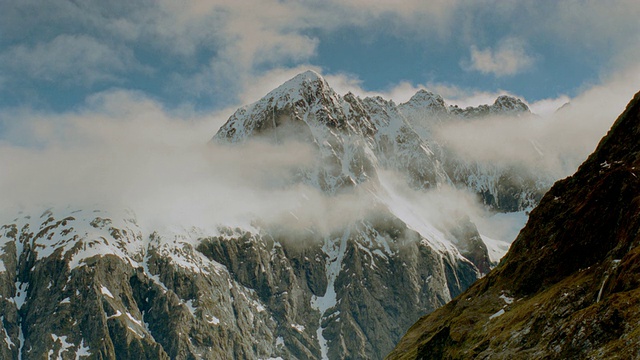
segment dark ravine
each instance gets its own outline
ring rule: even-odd
[[[444,307],[422,318],[411,327],[387,359],[636,359],[640,358],[640,93],[637,93],[594,152],[571,177],[557,182],[531,213],[529,220],[498,267]]]

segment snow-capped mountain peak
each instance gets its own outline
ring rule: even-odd
[[[521,100],[512,96],[506,95],[501,95],[490,105],[485,104],[474,107],[469,106],[463,109],[458,107],[457,105],[453,105],[449,106],[449,110],[452,115],[464,118],[476,118],[488,116],[518,116],[531,114],[529,107]]]
[[[530,113],[529,107],[521,100],[517,98],[510,96],[506,95],[502,95],[497,98],[492,106],[492,112],[497,113],[499,112],[504,113]]]
[[[421,89],[412,96],[410,100],[400,106],[409,106],[417,108],[421,108],[425,110],[429,110],[433,112],[446,112],[447,108],[444,99],[439,95],[423,89]]]
[[[319,74],[312,70],[308,70],[295,76],[267,94],[263,99],[286,100],[295,102],[305,97],[323,94],[330,96],[336,95],[324,78]]]
[[[525,178],[521,183],[542,184],[534,189],[513,189],[513,183],[506,187],[498,183],[511,176],[502,177],[504,169],[486,168],[477,164],[467,163],[449,152],[432,134],[444,121],[491,116],[517,116],[530,113],[528,106],[520,99],[505,95],[498,97],[493,104],[462,108],[447,105],[441,96],[426,90],[420,90],[408,101],[399,105],[379,97],[362,99],[350,93],[340,97],[320,74],[310,70],[293,77],[258,101],[240,109],[230,117],[214,137],[214,141],[237,143],[260,137],[279,143],[293,139],[314,145],[318,150],[318,171],[305,172],[306,183],[329,193],[376,178],[377,168],[382,167],[405,175],[413,188],[433,188],[443,184],[452,184],[474,188],[490,206],[514,211],[529,207],[551,185],[546,179],[529,181]]]

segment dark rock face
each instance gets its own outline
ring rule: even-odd
[[[640,261],[640,94],[634,98],[593,153],[572,177],[557,182],[532,212],[529,221],[499,266],[448,305],[419,321],[411,328],[388,358],[392,359],[467,358],[472,359],[542,358],[563,359],[639,358],[640,354]]]

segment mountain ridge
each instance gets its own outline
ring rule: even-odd
[[[296,76],[257,101],[236,111],[211,140],[220,143],[236,143],[258,138],[278,142],[287,138],[315,144],[320,153],[320,160],[316,167],[324,167],[320,173],[306,174],[306,182],[326,192],[334,193],[345,187],[375,179],[378,166],[403,173],[411,187],[419,189],[437,188],[442,185],[450,185],[473,189],[486,205],[496,210],[507,212],[529,209],[538,201],[551,184],[551,180],[540,173],[526,173],[523,169],[467,161],[450,151],[443,142],[435,137],[435,130],[444,122],[454,119],[462,120],[494,116],[526,116],[531,114],[526,104],[517,98],[504,95],[497,98],[493,104],[461,109],[446,105],[442,97],[425,90],[420,90],[408,101],[399,105],[379,97],[360,98],[350,93],[343,96],[337,94],[319,73],[308,71]]]

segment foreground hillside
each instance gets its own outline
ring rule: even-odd
[[[417,322],[401,340],[388,359],[601,359],[608,358],[629,359],[640,358],[640,92],[633,99],[591,156],[585,161],[574,175],[555,184],[532,212],[528,222],[499,266],[447,305]]]

